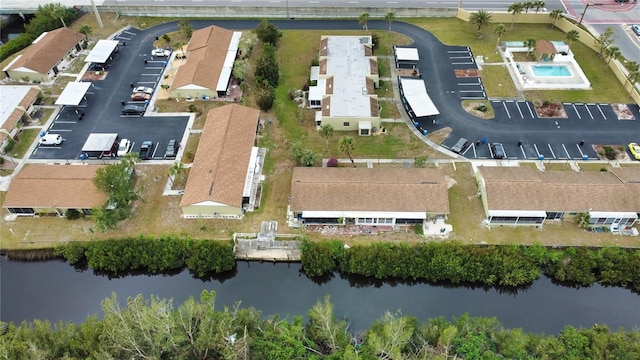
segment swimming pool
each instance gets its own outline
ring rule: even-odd
[[[531,65],[531,70],[532,68],[533,74],[537,77],[569,77],[574,76],[568,66],[564,65]]]

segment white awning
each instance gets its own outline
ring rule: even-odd
[[[259,148],[254,146],[252,149],[249,163],[245,181],[245,185],[243,191],[243,197],[250,197],[254,184],[255,175],[261,172],[260,164],[258,160],[258,152]]]
[[[629,218],[638,219],[637,213],[633,212],[608,212],[590,211],[589,214],[590,218]]]
[[[82,149],[83,152],[88,152],[109,151],[112,147],[118,136],[118,133],[91,133],[85,143]]]
[[[437,108],[429,96],[427,92],[424,80],[420,79],[400,78],[400,85],[402,90],[402,94],[413,111],[416,117],[432,116],[440,114]]]
[[[92,82],[71,82],[67,84],[67,85],[54,104],[59,105],[68,105],[72,106],[79,105],[84,97],[89,88],[92,86]]]
[[[120,42],[116,40],[99,40],[88,56],[86,57],[84,61],[87,62],[102,64],[106,62]]]
[[[419,56],[417,48],[404,48],[396,47],[395,50],[395,54],[398,61],[415,61],[415,62],[419,61]]]
[[[489,210],[487,214],[491,217],[539,217],[546,218],[546,211],[524,210]]]
[[[319,78],[319,66],[312,66],[310,70],[310,80],[313,81],[317,81]]]
[[[234,32],[231,39],[220,75],[218,81],[216,88],[217,92],[227,91],[227,87],[229,83],[231,76],[234,63],[237,56],[240,41],[242,34],[241,32]]]
[[[359,121],[358,124],[359,130],[366,129],[370,130],[372,129],[372,125],[371,121]]]

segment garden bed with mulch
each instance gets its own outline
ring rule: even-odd
[[[539,118],[568,118],[567,114],[562,104],[560,103],[543,103],[545,104],[538,105],[534,104],[534,106],[536,113]]]
[[[625,104],[611,104],[612,108],[616,114],[618,120],[635,120],[635,118],[628,106]]]
[[[479,70],[477,69],[456,69],[455,72],[455,76],[458,78],[475,77],[479,77]]]
[[[627,153],[625,145],[593,145],[593,147],[598,156],[602,160],[626,160],[630,159]]]
[[[82,78],[83,81],[96,81],[103,80],[107,77],[108,73],[108,71],[102,72],[89,71],[85,72]]]

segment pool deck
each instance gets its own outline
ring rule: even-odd
[[[578,64],[572,57],[568,58],[569,61],[546,61],[516,62],[512,61],[510,54],[516,52],[527,52],[527,48],[508,48],[504,50],[499,49],[502,58],[507,67],[512,78],[518,89],[523,90],[557,90],[580,89],[591,89],[591,85]],[[568,67],[571,72],[572,76],[549,76],[539,77],[534,74],[531,67],[535,65],[563,65]]]

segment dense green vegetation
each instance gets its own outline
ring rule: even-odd
[[[184,239],[170,236],[157,238],[139,236],[135,238],[87,242],[72,242],[56,247],[56,253],[66,259],[70,264],[81,268],[86,266],[98,272],[102,272],[116,276],[124,275],[134,271],[141,271],[149,273],[158,273],[174,271],[179,271],[187,267],[193,275],[199,278],[204,278],[211,274],[221,273],[233,270],[236,264],[233,252],[233,246],[230,242]]]
[[[215,306],[216,292],[204,290],[199,301],[190,298],[175,309],[171,300],[152,297],[146,300],[141,296],[126,299],[126,306],[115,295],[102,301],[103,318],[89,317],[81,324],[59,322],[53,326],[47,321],[24,322],[20,325],[1,323],[0,354],[5,359],[271,359],[470,359],[640,359],[640,332],[620,330],[613,332],[603,325],[595,325],[589,329],[578,329],[567,325],[557,336],[526,333],[520,329],[505,329],[496,318],[471,318],[467,314],[449,321],[441,317],[421,323],[415,318],[387,312],[367,330],[361,332],[353,330],[348,322],[336,320],[329,297],[316,303],[308,313],[306,322],[300,315],[289,319],[282,319],[276,315],[265,317],[255,308],[242,308],[238,305],[217,310]]]
[[[435,282],[468,283],[496,286],[517,287],[531,284],[537,279],[542,271],[555,281],[569,285],[589,286],[597,282],[606,285],[625,287],[640,293],[640,251],[635,249],[605,248],[592,249],[582,248],[551,249],[539,246],[462,245],[450,242],[418,244],[417,245],[384,243],[346,248],[338,241],[304,243],[302,255],[302,265],[306,274],[313,277],[328,275],[336,269],[345,274],[378,278],[394,278]]]
[[[25,26],[25,31],[15,38],[10,40],[0,48],[0,62],[13,54],[27,47],[39,36],[44,32],[56,29],[69,24],[76,18],[76,11],[72,8],[65,7],[60,4],[51,4],[39,5],[34,17]]]

